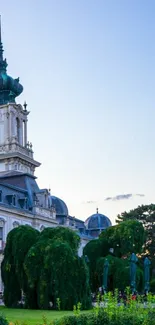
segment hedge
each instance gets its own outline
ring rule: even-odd
[[[53,325],[134,325],[154,325],[155,323],[155,311],[145,312],[144,313],[139,310],[139,316],[129,313],[127,309],[118,314],[117,313],[109,313],[103,309],[100,309],[98,313],[92,312],[93,313],[74,315],[65,317],[59,320],[54,321]]]

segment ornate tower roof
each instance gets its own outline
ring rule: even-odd
[[[15,103],[15,98],[21,94],[23,90],[23,86],[19,83],[19,78],[15,79],[14,79],[8,75],[7,74],[7,63],[6,59],[3,58],[3,47],[1,35],[1,15],[0,18],[0,105],[4,105],[10,103],[8,102]]]
[[[15,103],[15,98],[20,95],[23,90],[22,86],[19,82],[19,78],[15,79],[7,75],[7,64],[6,59],[3,58],[3,47],[1,37],[1,21],[0,23],[0,172],[10,172],[14,171],[24,173],[28,173],[33,175],[36,167],[40,166],[40,163],[34,160],[33,156],[32,143],[27,142],[27,128],[28,116],[27,105],[26,102],[23,106]]]

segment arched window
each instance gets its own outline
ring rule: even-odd
[[[17,137],[17,141],[20,142],[20,122],[18,116],[16,119],[16,125]]]

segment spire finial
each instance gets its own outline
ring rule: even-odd
[[[97,206],[96,212],[98,215],[98,208]]]
[[[27,105],[26,100],[23,105],[24,106],[24,110],[26,113],[27,109]]]
[[[7,63],[6,59],[3,60],[3,47],[1,33],[1,14],[0,17],[0,72],[6,73]]]
[[[0,61],[3,61],[3,47],[2,43],[1,30],[1,14],[0,17]]]

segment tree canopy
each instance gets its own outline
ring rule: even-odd
[[[80,239],[76,232],[64,227],[50,228],[44,229],[41,234],[36,230],[28,226],[21,226],[14,229],[8,234],[6,246],[4,253],[4,259],[2,267],[2,271],[4,284],[5,305],[9,307],[18,306],[21,297],[21,293],[24,293],[25,299],[25,306],[28,308],[33,308],[48,309],[51,305],[55,310],[57,307],[57,302],[58,298],[62,309],[72,309],[75,304],[81,301],[83,309],[90,307],[91,300],[90,299],[89,274],[85,259],[78,257],[78,250]],[[13,282],[16,278],[16,283]]]
[[[64,227],[57,227],[53,228],[47,227],[49,228],[46,228],[41,232],[40,237],[42,239],[46,239],[46,238],[54,240],[59,240],[64,242],[65,241],[68,243],[75,253],[77,253],[80,243],[80,238],[76,232],[71,230],[71,229]]]
[[[90,241],[84,248],[83,257],[78,257],[78,250],[80,242],[80,238],[76,232],[64,227],[48,228],[44,229],[41,233],[29,226],[21,226],[12,230],[8,235],[2,265],[2,277],[4,284],[4,299],[6,306],[11,307],[18,306],[23,292],[25,297],[25,307],[45,309],[52,308],[56,309],[58,299],[62,309],[72,309],[78,302],[82,302],[82,309],[89,308],[91,304],[90,293],[90,286],[93,293],[102,285],[105,257],[109,260],[108,288],[111,290],[118,289],[123,290],[129,283],[129,256],[133,253],[140,255],[148,250],[150,256],[154,256],[153,244],[154,226],[154,212],[155,206],[150,206],[140,207],[128,213],[124,212],[118,219],[116,225],[108,228],[101,233],[98,239]],[[142,261],[139,259],[137,271],[137,280],[138,290],[142,289],[143,278],[142,265]],[[151,282],[151,286],[154,287],[154,282]]]
[[[119,257],[133,253],[141,253],[143,245],[145,241],[145,231],[143,225],[139,222],[135,220],[128,220],[124,222],[123,222],[118,225],[111,227],[108,228],[100,234],[100,239],[102,240],[103,239],[108,242],[108,244],[109,248],[113,248],[114,252],[115,255]]]
[[[120,289],[125,288],[129,283],[129,257],[131,253],[140,254],[145,241],[145,231],[143,225],[139,221],[135,220],[129,220],[122,222],[115,226],[110,227],[105,230],[100,234],[99,239],[93,240],[86,245],[84,249],[84,255],[88,256],[90,275],[90,282],[91,288],[94,293],[102,283],[103,273],[103,268],[105,257],[108,258],[110,264],[109,265],[108,285],[109,289],[114,290],[116,287]],[[137,279],[137,283],[139,286],[142,285],[142,275],[140,265],[138,271],[139,276]]]
[[[143,252],[146,256],[146,253],[150,258],[152,262],[152,265],[155,271],[155,204],[151,204],[149,205],[143,205],[139,206],[135,209],[132,210],[128,212],[123,212],[120,216],[119,214],[116,221],[119,225],[120,224],[124,221],[133,220],[139,221],[143,226],[146,231],[146,236],[144,244]]]

